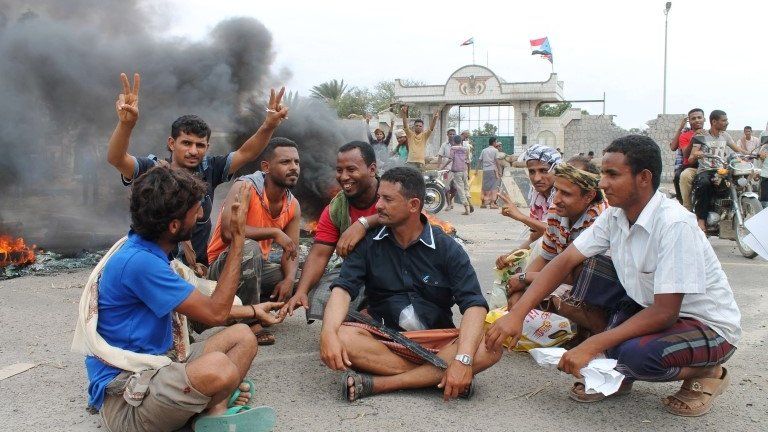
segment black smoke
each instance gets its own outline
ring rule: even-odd
[[[172,121],[183,114],[196,114],[204,118],[214,130],[211,153],[222,153],[241,144],[260,124],[264,113],[257,109],[247,110],[249,99],[251,107],[265,104],[269,87],[282,84],[290,77],[287,71],[272,72],[274,54],[272,36],[263,24],[254,18],[231,18],[218,23],[201,41],[163,35],[160,24],[173,21],[160,6],[148,2],[105,0],[33,1],[0,2],[0,196],[0,219],[13,226],[23,225],[24,234],[40,245],[55,248],[94,247],[94,243],[109,243],[127,230],[127,189],[120,184],[118,173],[106,162],[107,141],[118,120],[113,106],[120,89],[119,73],[141,72],[140,119],[132,135],[130,153],[166,155],[165,143]],[[298,99],[294,109],[275,135],[285,135],[299,142],[303,165],[301,183],[296,192],[300,198],[322,200],[333,185],[333,163],[337,146],[361,135],[361,130],[346,131],[325,106]],[[90,193],[81,190],[95,172],[98,186],[98,200],[79,204]],[[317,212],[316,206],[308,205],[309,214]]]

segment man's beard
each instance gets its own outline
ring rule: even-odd
[[[194,229],[194,226],[189,228],[181,230],[171,237],[170,240],[175,243],[178,243],[186,241],[191,240]]]
[[[288,184],[285,180],[277,178],[271,178],[272,182],[277,186],[283,189],[287,189],[290,190],[296,187],[297,182],[293,184]]]

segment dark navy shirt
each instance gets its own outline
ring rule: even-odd
[[[98,313],[97,332],[111,346],[142,354],[164,355],[173,345],[171,312],[192,294],[194,287],[175,273],[170,266],[169,258],[157,243],[145,239],[131,230],[126,242],[113,254],[105,265],[98,281]],[[105,387],[122,371],[95,357],[89,355],[85,361],[89,382],[89,405],[99,410],[103,402]]]
[[[197,224],[193,231],[191,242],[196,254],[197,262],[208,265],[207,246],[210,236],[212,224],[210,219],[211,215],[215,189],[219,184],[229,181],[232,177],[229,173],[233,152],[226,155],[212,156],[205,156],[194,173],[207,184],[207,191],[202,201],[203,217]],[[152,154],[147,157],[135,157],[136,162],[132,179],[128,180],[121,176],[124,185],[129,186],[133,180],[158,164],[158,158]],[[182,258],[183,254],[177,252],[177,256]],[[187,263],[192,267],[194,263]]]
[[[429,329],[454,328],[451,307],[456,303],[463,314],[468,307],[479,306],[488,309],[487,303],[483,296],[476,274],[464,249],[438,227],[432,227],[422,215],[423,231],[416,241],[405,248],[400,247],[388,227],[370,230],[364,239],[343,262],[340,275],[331,285],[348,291],[354,301],[363,286],[369,304],[368,312],[377,321],[383,320],[388,327],[402,330],[399,325],[400,312],[409,305],[413,305],[414,310],[421,323]]]

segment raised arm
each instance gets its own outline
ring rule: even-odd
[[[270,98],[267,107],[267,114],[263,123],[256,133],[246,140],[239,149],[233,152],[232,160],[230,165],[229,174],[233,174],[240,168],[247,163],[257,159],[266,147],[273,133],[282,121],[287,118],[288,112],[288,108],[280,104],[285,93],[285,87],[282,87],[277,94],[273,88],[270,92]]]
[[[682,118],[679,126],[678,129],[669,145],[671,150],[672,151],[676,151],[679,147],[679,139],[688,120],[688,116],[686,116]]]
[[[139,117],[139,110],[138,106],[140,82],[140,75],[135,73],[133,79],[133,85],[132,89],[125,72],[120,75],[123,88],[123,92],[119,94],[115,106],[118,118],[118,123],[109,140],[107,155],[107,160],[109,164],[113,166],[127,179],[131,179],[134,174],[136,159],[128,153],[129,142],[131,133]]]
[[[442,111],[442,107],[435,112],[430,120],[430,124],[428,130],[430,134],[434,129],[436,125],[438,118],[439,118]]]
[[[408,114],[408,107],[407,105],[403,105],[402,107],[401,105],[401,116],[403,124],[403,130],[409,135],[411,131],[409,127]]]
[[[233,234],[229,247],[229,252],[215,290],[209,298],[196,290],[183,302],[175,309],[180,313],[190,318],[211,326],[224,325],[232,312],[232,304],[239,284],[244,238],[246,214],[250,199],[250,192],[245,184],[241,182],[237,187],[233,187],[236,191],[236,198],[229,209],[230,216],[229,220],[230,224],[229,231]]]

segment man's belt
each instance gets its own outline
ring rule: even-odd
[[[446,362],[435,354],[397,331],[386,327],[383,323],[379,323],[367,316],[351,309],[348,313],[348,317],[375,328],[392,339],[393,341],[402,345],[423,360],[441,369],[445,370],[448,366]]]

